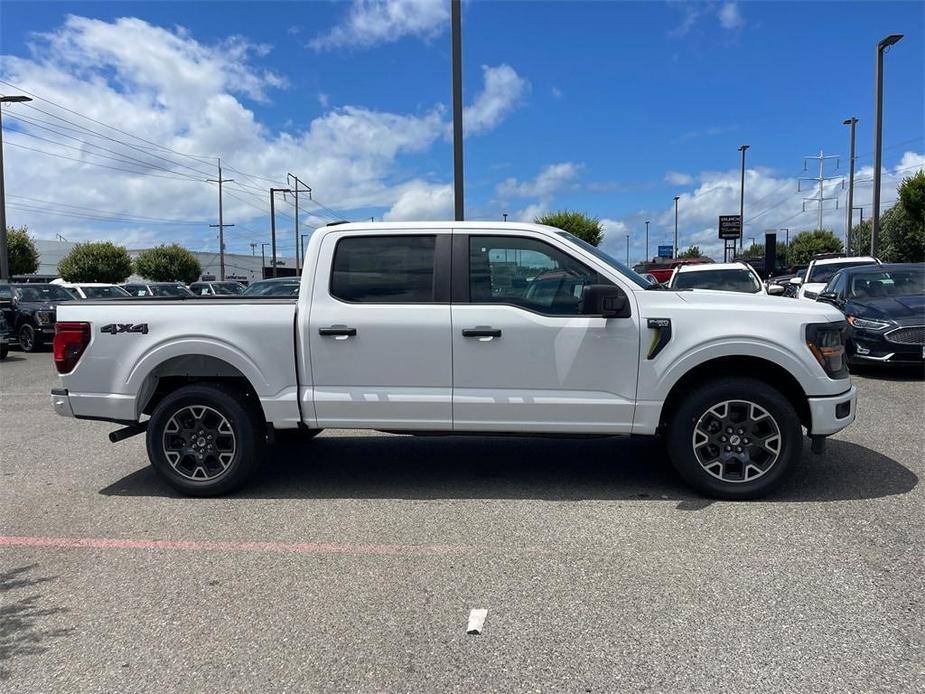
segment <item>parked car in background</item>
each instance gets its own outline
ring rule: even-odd
[[[640,274],[650,274],[660,283],[667,283],[670,279],[675,269],[682,266],[704,264],[713,264],[712,259],[705,257],[698,258],[682,258],[670,259],[663,263],[644,262],[634,266],[634,270]]]
[[[148,283],[126,283],[121,287],[132,296],[176,297],[185,297],[194,296],[190,290],[183,284],[178,282],[152,282]]]
[[[59,303],[74,301],[74,297],[62,287],[48,283],[26,283],[22,284],[0,285],[0,305],[13,336],[24,352],[34,352],[53,339],[55,332],[56,308]]]
[[[0,310],[0,361],[6,358],[8,353],[10,341],[10,329],[3,313]]]
[[[203,296],[228,295],[238,295],[243,293],[245,289],[244,285],[236,281],[202,281],[189,284],[189,289],[194,295]]]
[[[850,267],[878,264],[879,260],[868,256],[846,257],[842,254],[824,254],[813,257],[804,274],[794,277],[790,282],[798,288],[795,293],[796,298],[814,301],[829,281],[839,270]]]
[[[848,322],[846,349],[848,357],[852,362],[904,362],[923,363],[925,359],[925,263],[910,264],[883,264],[876,266],[860,266],[839,271],[824,288],[817,300],[834,305],[844,313]]]
[[[285,278],[275,278],[258,281],[251,284],[247,288],[243,293],[244,296],[289,297],[297,297],[299,293],[300,277],[287,277]]]
[[[123,298],[130,295],[121,287],[117,285],[102,283],[69,283],[61,279],[57,279],[50,282],[65,289],[77,299],[94,299],[117,298]]]
[[[717,263],[702,265],[685,265],[677,267],[667,285],[671,289],[704,289],[755,294],[768,294],[769,292],[753,267],[745,263],[739,262],[731,263]],[[779,287],[770,293],[779,294],[783,292],[783,287]]]

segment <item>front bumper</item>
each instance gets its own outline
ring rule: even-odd
[[[868,363],[916,363],[921,364],[925,359],[925,345],[918,344],[900,343],[887,340],[884,334],[880,334],[856,330],[850,337],[847,347],[848,358],[852,361]]]
[[[811,420],[810,435],[819,436],[826,436],[840,431],[848,426],[856,419],[857,391],[855,386],[851,386],[848,391],[837,396],[817,397],[808,398]]]

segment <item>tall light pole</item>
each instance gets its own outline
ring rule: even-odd
[[[453,133],[454,169],[454,193],[455,221],[464,221],[464,192],[463,179],[464,175],[463,158],[463,114],[462,91],[462,57],[461,34],[461,0],[451,0],[452,68]]]
[[[673,258],[677,258],[678,254],[678,206],[679,196],[674,196],[675,212],[674,240],[673,247],[674,249],[673,254]]]
[[[850,126],[849,181],[847,199],[847,211],[845,237],[845,248],[848,249],[853,211],[852,213],[853,203],[855,164],[856,155],[855,152],[856,127],[858,120],[855,116],[843,121],[843,124]]]
[[[880,198],[882,147],[883,67],[883,56],[885,49],[903,39],[903,34],[891,34],[881,40],[877,45],[875,79],[875,112],[874,135],[874,164],[873,179],[872,220],[870,255],[876,257],[880,218]]]
[[[750,145],[744,144],[737,149],[741,152],[741,167],[740,190],[740,228],[739,247],[741,252],[743,246],[745,226],[744,219],[744,193],[745,171],[745,154]]]
[[[267,242],[263,242],[259,245],[261,245],[261,256],[262,260],[261,273],[261,279],[265,279],[265,250],[266,246],[271,245]]]
[[[504,223],[505,222],[506,222],[508,217],[508,213],[502,213]]]
[[[630,262],[630,235],[626,233],[626,264],[629,268]]]
[[[287,188],[270,188],[270,205],[271,227],[272,264],[272,276],[277,278],[277,262],[276,239],[275,208],[275,194],[278,192],[288,193],[292,191]]]
[[[648,220],[644,222],[646,227],[645,238],[645,261],[649,262],[650,258],[649,257],[649,227],[650,221]]]
[[[11,280],[8,253],[8,246],[5,207],[5,195],[3,161],[2,136],[2,118],[0,118],[0,280]],[[30,97],[18,95],[13,96],[0,96],[0,114],[2,114],[2,104],[9,103],[20,103],[32,101]]]
[[[852,207],[852,216],[854,210],[858,210],[860,212],[860,216],[859,225],[861,228],[859,231],[859,237],[858,244],[859,242],[858,252],[860,255],[861,251],[860,231],[862,231],[863,223],[863,215],[864,207]],[[847,250],[850,252],[850,246]],[[850,236],[849,241],[850,243]]]

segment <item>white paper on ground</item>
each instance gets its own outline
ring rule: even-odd
[[[481,634],[488,611],[487,609],[472,609],[470,612],[466,633],[476,635]]]

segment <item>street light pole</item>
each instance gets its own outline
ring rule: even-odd
[[[645,223],[646,228],[645,237],[645,262],[649,262],[649,226],[650,222],[648,219]]]
[[[852,117],[843,121],[843,125],[850,125],[850,142],[849,165],[849,181],[847,199],[847,215],[845,235],[845,248],[848,249],[853,214],[852,210],[853,206],[855,163],[856,156],[855,153],[856,125],[858,121],[857,117]]]
[[[626,264],[629,268],[630,262],[630,235],[626,233]]]
[[[891,34],[880,41],[877,46],[875,78],[874,168],[873,174],[872,227],[871,232],[870,255],[876,257],[880,218],[880,197],[882,150],[883,65],[883,56],[885,49],[903,39],[903,34]]]
[[[678,206],[679,196],[674,196],[675,210],[675,217],[674,240],[674,249],[673,258],[677,258],[678,254]]]
[[[11,276],[9,264],[8,244],[5,208],[5,194],[3,160],[2,137],[2,115],[0,115],[0,280],[10,280]],[[0,96],[0,114],[2,114],[2,104],[7,103],[21,103],[31,101],[31,97],[21,96]]]
[[[741,167],[740,190],[740,228],[739,247],[741,252],[743,246],[745,225],[744,220],[744,193],[745,171],[745,154],[750,145],[744,144],[737,149],[741,152]]]
[[[463,180],[464,176],[463,157],[463,123],[462,78],[461,16],[461,0],[451,0],[452,77],[453,127],[454,173],[454,195],[455,221],[464,221],[464,189]]]

